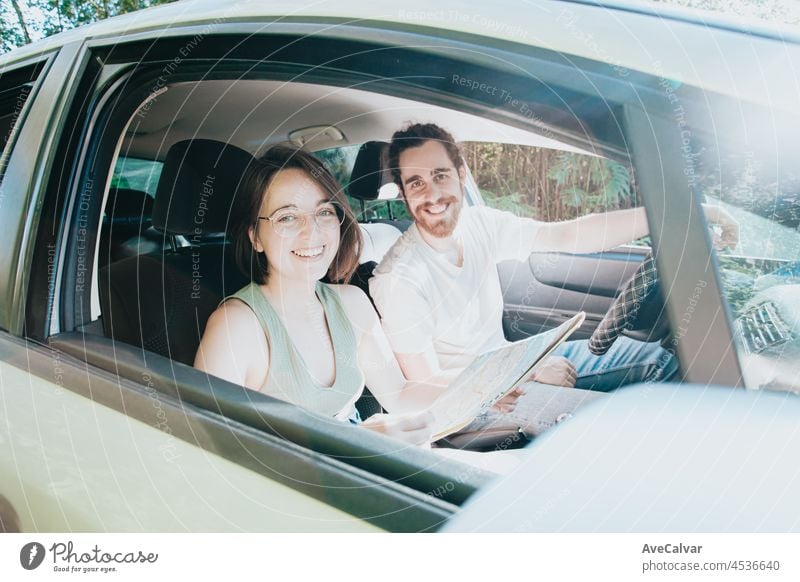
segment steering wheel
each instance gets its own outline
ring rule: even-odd
[[[638,319],[646,312],[652,313],[652,309],[646,309],[647,304],[660,303],[659,280],[652,253],[648,253],[634,274],[616,298],[598,326],[594,331],[588,341],[589,350],[596,355],[601,355],[606,353],[624,330],[633,330]]]

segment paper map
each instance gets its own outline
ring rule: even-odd
[[[445,393],[436,400],[431,409],[435,419],[434,440],[444,437],[465,427],[479,414],[490,407],[512,389],[524,382],[542,361],[563,341],[583,323],[586,313],[581,312],[556,328],[485,353],[477,357],[450,385]]]

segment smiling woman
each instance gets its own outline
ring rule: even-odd
[[[276,146],[249,167],[232,210],[232,234],[238,266],[253,281],[223,302],[210,318],[196,355],[195,368],[327,416],[357,424],[361,422],[355,403],[363,392],[365,379],[385,408],[393,407],[392,396],[400,393],[406,383],[383,335],[376,314],[364,293],[353,286],[321,283],[323,276],[334,282],[347,283],[357,266],[362,241],[359,227],[334,178],[316,158],[300,150]],[[431,433],[428,414],[396,415],[376,414],[362,425],[416,444],[427,444]]]

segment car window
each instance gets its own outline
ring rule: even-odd
[[[363,96],[360,89],[333,91],[325,87],[314,88],[268,79],[204,79],[188,81],[167,82],[157,95],[152,93],[151,74],[163,70],[159,62],[117,89],[122,95],[104,101],[96,122],[84,126],[97,128],[84,165],[87,174],[71,203],[77,209],[91,198],[92,209],[73,213],[71,257],[79,258],[85,249],[80,232],[101,232],[101,183],[152,193],[160,165],[146,162],[189,140],[200,139],[232,144],[254,154],[272,143],[286,143],[291,129],[313,126],[318,115],[342,124],[341,136],[358,136],[350,145],[316,152],[346,190],[359,147],[364,140],[385,140],[411,116],[426,115],[453,129],[456,134],[486,139],[515,133],[523,144],[549,140],[519,127],[513,132],[496,120],[483,119],[446,102],[416,102],[415,94],[397,88],[401,98],[378,93]],[[156,253],[141,253],[142,228],[130,236],[116,228],[108,235],[135,252],[93,264],[93,290],[96,283],[99,311],[86,309],[85,293],[64,298],[64,304],[76,314],[63,328],[88,330],[97,335],[97,347],[90,356],[117,375],[123,367],[104,357],[129,349],[125,377],[136,383],[144,382],[134,355],[149,353],[190,367],[206,322],[222,298],[244,287],[246,277],[230,259],[222,231],[209,229],[216,218],[228,216],[223,194],[235,192],[219,182],[206,186],[206,176],[200,176],[203,189],[191,188],[195,175],[182,177],[169,166],[163,176],[188,185],[171,189],[168,209],[157,227],[162,239],[189,234],[189,246],[172,244]],[[630,205],[623,197],[630,189],[630,174],[621,173],[624,188],[616,187],[617,200],[600,188],[619,176],[589,155],[584,157],[584,173],[571,166],[575,161],[556,150],[538,150],[530,146],[500,146],[500,158],[482,143],[468,162],[488,197],[500,204],[529,197],[530,213],[541,220],[557,220]],[[404,201],[352,201],[361,221],[407,216]],[[338,426],[326,438],[313,439],[313,446],[324,452],[345,443],[337,452],[361,460],[360,439]],[[288,406],[276,409],[275,417],[303,436],[314,420]],[[209,382],[187,371],[187,386],[201,406],[208,402]],[[543,199],[552,197],[549,190],[538,191],[543,180],[564,190],[556,201],[560,214],[553,214]],[[363,111],[385,111],[384,119],[368,119],[350,112],[352,103],[361,103]],[[553,313],[553,305],[524,306],[534,313],[530,326],[540,325],[538,313]],[[444,491],[446,500],[471,492],[471,481]],[[226,403],[243,413],[253,413],[240,403],[241,391]],[[281,433],[307,447],[309,439],[281,429]],[[64,276],[83,285],[83,275],[77,268]],[[577,148],[585,142],[576,139],[564,142]],[[197,233],[197,217],[208,232]],[[534,168],[535,154],[539,154],[542,168]],[[101,313],[99,320],[86,318],[87,313]],[[89,210],[93,223],[84,227]],[[125,157],[116,156],[122,142]],[[204,168],[211,164],[199,163],[191,168]],[[253,425],[262,426],[260,413]],[[267,102],[263,97],[280,91]],[[430,471],[416,471],[425,478]],[[222,172],[211,181],[224,179]],[[178,123],[178,112],[186,116]]]
[[[121,156],[118,159],[113,172],[111,187],[119,189],[130,189],[145,192],[151,197],[155,197],[157,185],[160,177],[163,166],[163,162]]]
[[[385,219],[394,220],[411,218],[405,204],[401,198],[385,200],[361,201],[346,195],[353,211],[360,222],[367,222],[379,219]],[[331,148],[314,152],[317,157],[321,159],[337,180],[341,187],[347,192],[350,178],[360,146],[355,145],[336,148]],[[383,188],[393,188],[393,184],[386,184]]]
[[[783,154],[772,147],[749,147],[740,142],[722,145],[722,140],[696,140],[691,144],[695,153],[693,184],[707,204],[721,207],[738,223],[739,239],[736,248],[723,248],[719,240],[715,252],[722,287],[733,321],[733,333],[746,387],[800,391],[800,362],[797,337],[800,330],[800,184],[800,178],[792,164],[781,163]],[[717,239],[722,234],[718,226],[712,228],[712,236]]]
[[[34,90],[35,82],[42,68],[40,63],[7,72],[0,73],[0,153],[0,180],[5,170],[6,163],[11,153],[15,131],[23,117],[30,96]]]
[[[547,222],[567,220],[590,214],[630,208],[640,205],[631,168],[612,160],[584,154],[519,144],[475,142],[462,143],[462,152],[477,184],[484,202],[491,207]],[[649,245],[649,236],[636,242]]]

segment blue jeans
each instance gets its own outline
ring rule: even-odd
[[[607,392],[628,384],[644,382],[660,382],[672,380],[678,372],[677,360],[671,353],[660,346],[658,342],[647,343],[636,341],[621,335],[614,343],[607,353],[601,356],[595,356],[588,350],[588,340],[578,340],[563,343],[554,351],[554,355],[562,356],[570,360],[576,368],[577,378],[575,387],[580,389]]]
[[[520,431],[531,438],[570,416],[572,412],[582,405],[596,399],[604,397],[603,393],[631,383],[669,381],[677,375],[678,367],[675,357],[656,342],[650,343],[640,342],[621,336],[606,354],[597,357],[588,350],[588,340],[579,340],[563,343],[553,354],[565,357],[575,365],[577,376],[575,389],[532,382],[524,383],[525,394],[520,396],[513,411],[505,413],[490,410],[483,413],[465,428],[447,439],[451,444],[460,448],[473,448],[490,451],[494,441],[501,444],[508,441],[509,436]]]

